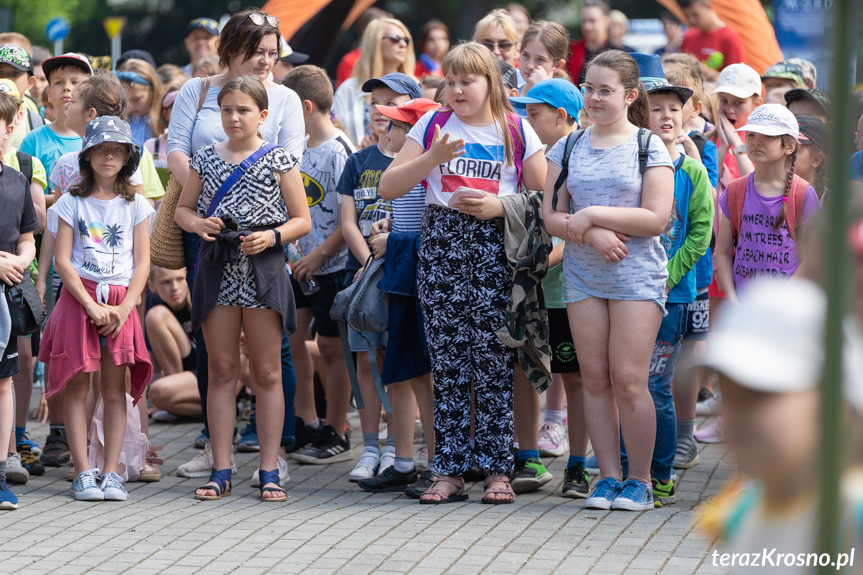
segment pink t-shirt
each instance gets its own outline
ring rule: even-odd
[[[749,175],[742,213],[742,218],[733,265],[733,275],[736,289],[739,293],[747,283],[756,278],[788,279],[796,270],[800,263],[797,251],[797,243],[791,238],[786,221],[778,229],[774,230],[774,222],[778,218],[782,205],[782,196],[766,197],[760,194],[754,186],[754,177]],[[821,207],[813,187],[809,186],[806,191],[801,224],[806,223]],[[729,217],[727,192],[723,192],[719,199],[719,206],[725,216]]]

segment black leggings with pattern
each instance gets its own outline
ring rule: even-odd
[[[459,476],[468,471],[474,461],[486,475],[511,473],[513,466],[513,351],[502,343],[495,333],[504,323],[505,308],[512,288],[512,274],[505,258],[503,233],[494,222],[480,220],[447,208],[429,206],[424,213],[422,239],[418,269],[418,290],[431,357],[434,388],[435,465],[438,472],[446,475]],[[471,383],[475,394],[475,447],[470,445]]]

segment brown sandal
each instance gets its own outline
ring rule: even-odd
[[[510,483],[510,478],[506,475],[491,475],[486,478],[484,484],[485,493],[481,503],[494,505],[503,504],[509,504],[514,502],[515,498],[515,494]],[[509,495],[509,499],[488,499],[489,494],[505,494]],[[493,483],[505,483],[506,487],[500,487],[492,488],[489,486]]]
[[[461,477],[455,477],[442,475],[437,477],[429,488],[424,492],[420,498],[420,503],[433,505],[460,502],[469,499],[468,495],[464,494],[465,484]],[[438,484],[447,483],[458,488],[454,494],[449,494]],[[437,496],[442,499],[427,499],[426,496]]]

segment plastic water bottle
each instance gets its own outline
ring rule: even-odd
[[[299,241],[297,241],[289,245],[289,261],[292,267],[304,257],[302,246]],[[299,284],[303,294],[308,296],[319,291],[320,287],[314,276],[311,276],[308,281]]]

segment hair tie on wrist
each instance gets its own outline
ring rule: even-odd
[[[783,196],[782,198],[782,202],[785,203],[789,200],[788,199],[787,196]]]

